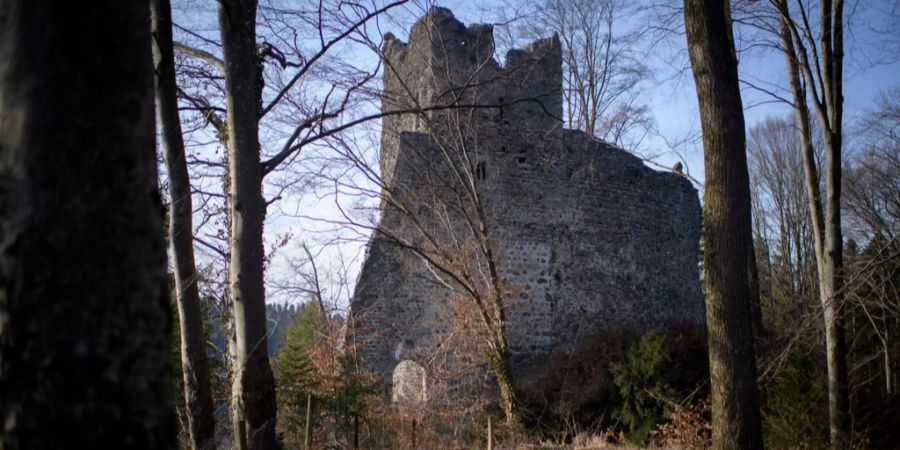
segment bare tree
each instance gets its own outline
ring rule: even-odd
[[[712,407],[713,448],[763,448],[756,375],[756,365],[750,314],[754,300],[750,282],[750,271],[752,242],[749,179],[746,159],[744,122],[730,12],[728,0],[685,0],[684,10],[688,47],[696,86],[703,133],[706,180],[704,198],[704,274],[709,342]]]
[[[814,30],[810,22],[809,5],[799,1],[792,7],[787,0],[773,0],[779,16],[781,46],[785,55],[797,126],[800,132],[807,182],[808,207],[812,222],[819,282],[819,291],[825,324],[829,395],[830,424],[832,447],[838,449],[848,447],[850,437],[849,402],[847,382],[846,347],[841,312],[843,273],[843,243],[841,217],[841,184],[843,125],[843,0],[823,0],[819,2],[818,30]],[[818,182],[819,176],[814,158],[808,102],[812,104],[822,133],[825,150],[824,202]]]
[[[558,114],[562,107],[557,78],[552,75],[533,76],[533,67],[560,67],[560,43],[556,37],[537,41],[526,50],[514,50],[507,54],[507,64],[501,67],[494,58],[494,41],[489,27],[482,25],[465,28],[444,8],[431,8],[412,28],[409,45],[387,36],[384,52],[383,130],[380,163],[365,157],[366,147],[351,136],[335,136],[329,142],[344,163],[353,169],[357,179],[336,175],[334,185],[373,200],[374,215],[359,214],[360,209],[344,212],[345,225],[372,231],[368,261],[382,261],[406,277],[422,279],[440,312],[430,328],[432,337],[468,333],[472,339],[443,339],[445,343],[464,341],[474,347],[466,349],[422,345],[424,353],[440,347],[434,354],[423,354],[420,361],[459,357],[467,351],[478,354],[478,363],[494,377],[508,427],[518,431],[523,427],[523,413],[512,368],[509,315],[521,289],[501,276],[503,242],[508,239],[499,226],[504,207],[488,200],[497,185],[487,169],[486,158],[504,159],[511,165],[525,154],[508,151],[492,156],[485,139],[517,117],[527,117],[535,123],[528,135],[536,158],[552,153],[552,142],[561,142]],[[357,294],[368,292],[363,279],[357,283]],[[453,311],[472,320],[455,320]],[[414,263],[405,264],[409,254],[415,256]],[[354,315],[367,313],[356,309]]]
[[[848,351],[848,366],[855,368],[850,373],[851,390],[861,390],[874,381],[881,381],[884,395],[890,396],[896,392],[896,334],[900,327],[900,286],[897,275],[900,271],[900,181],[900,147],[873,147],[866,148],[844,171],[846,194],[843,199],[844,208],[852,243],[847,250],[850,260],[846,272],[847,313],[861,318],[860,324],[854,324],[853,342]],[[856,343],[868,337],[875,346],[870,349]],[[873,361],[880,365],[874,372],[862,369]],[[869,376],[853,375],[857,371]],[[857,245],[863,245],[862,252],[857,249]]]
[[[404,186],[400,182],[385,191],[382,219],[375,226],[354,220],[354,226],[371,226],[376,240],[412,253],[418,257],[422,264],[402,267],[406,277],[421,277],[431,280],[435,289],[435,301],[445,301],[444,308],[453,303],[474,320],[464,322],[475,329],[445,328],[453,322],[445,317],[435,324],[436,334],[472,332],[479,352],[487,355],[487,362],[500,390],[502,408],[509,426],[518,431],[522,426],[522,410],[515,391],[515,381],[511,370],[508,315],[517,287],[500,279],[498,250],[504,240],[484,199],[485,179],[483,164],[479,164],[473,140],[461,137],[473,132],[466,113],[454,114],[457,121],[448,129],[436,125],[423,118],[426,127],[442,131],[429,141],[408,141],[402,144],[420,148],[409,160],[400,161],[397,170],[418,172],[426,181],[423,187],[414,183]],[[437,290],[445,290],[452,296],[448,299],[441,297]],[[459,348],[446,349],[459,352]]]
[[[181,361],[190,443],[192,448],[199,449],[212,448],[215,429],[215,425],[204,323],[197,282],[199,277],[196,269],[193,246],[192,196],[178,107],[172,36],[171,7],[168,0],[152,0],[151,5],[157,113],[169,180],[170,209],[169,214],[169,239],[173,257],[176,302],[178,307],[181,351]]]
[[[629,0],[547,0],[534,2],[535,13],[523,18],[519,26],[520,32],[531,39],[538,39],[552,30],[559,34],[563,50],[563,98],[565,123],[570,128],[582,130],[600,139],[632,150],[639,145],[652,126],[649,110],[641,101],[639,87],[650,79],[649,69],[640,61],[640,46],[646,34],[628,22],[637,15],[637,5]]]
[[[897,176],[900,170],[900,121],[900,88],[895,88],[883,93],[874,111],[869,112],[863,119],[858,133],[863,137],[864,150],[854,159],[849,172],[846,176],[846,196],[842,199],[847,210],[847,219],[853,233],[889,242],[897,239],[900,234],[900,180]]]
[[[226,231],[219,233],[217,239],[227,238],[227,244],[205,246],[216,250],[224,258],[229,269],[227,290],[233,307],[233,383],[232,406],[235,440],[239,448],[271,448],[275,441],[275,400],[274,382],[266,351],[266,334],[264,272],[269,255],[264,252],[263,231],[267,205],[281,198],[277,192],[270,201],[263,198],[263,178],[296,159],[301,150],[321,139],[382,116],[379,112],[359,117],[348,113],[358,106],[352,97],[362,92],[379,68],[364,71],[328,55],[347,43],[361,43],[363,48],[378,47],[367,35],[365,24],[406,1],[400,0],[380,6],[310,3],[311,10],[282,8],[276,1],[261,7],[254,0],[233,0],[219,4],[220,41],[197,37],[210,51],[177,44],[178,51],[204,62],[201,79],[212,80],[199,89],[225,105],[207,99],[205,95],[183,93],[182,97],[214,127],[218,139],[227,141],[224,211]],[[312,37],[318,47],[311,50],[302,45],[300,35]],[[264,43],[258,42],[257,30],[260,17],[267,32]],[[269,130],[280,137],[276,140],[262,140],[261,129]],[[205,73],[209,67],[224,74],[224,87],[220,75]],[[309,95],[312,90],[325,91],[325,95]],[[267,115],[270,119],[263,128],[260,124]],[[335,64],[330,70],[322,68],[326,64]]]
[[[516,386],[510,364],[511,354],[509,339],[509,309],[518,288],[501,278],[499,250],[504,239],[485,200],[485,177],[483,163],[479,162],[474,142],[465,137],[472,132],[471,116],[467,112],[453,113],[452,126],[447,129],[432,124],[428,127],[442,132],[432,135],[431,146],[425,146],[412,164],[429,182],[425,190],[399,187],[388,198],[388,209],[395,211],[405,225],[399,225],[389,220],[381,221],[374,232],[392,243],[418,255],[437,284],[449,290],[475,320],[470,323],[478,328],[474,333],[480,341],[479,349],[487,354],[487,361],[499,387],[502,407],[508,426],[518,431],[522,426],[522,410],[515,391]],[[408,267],[411,276],[428,276]],[[421,216],[436,218],[437,226],[432,226],[430,220]],[[422,211],[418,205],[429,204],[428,211]],[[439,156],[428,155],[429,150]]]
[[[7,0],[0,2],[0,205],[0,362],[0,419],[4,424],[0,448],[170,448],[174,443],[174,418],[172,404],[170,328],[163,219],[154,154],[153,87],[149,7],[146,2],[70,4]]]
[[[231,230],[229,247],[231,258],[229,280],[233,311],[235,340],[232,402],[235,443],[238,448],[275,449],[275,430],[276,412],[274,379],[267,355],[265,298],[263,282],[263,224],[265,213],[265,203],[262,196],[262,167],[260,162],[259,131],[259,118],[261,111],[262,67],[257,55],[256,26],[256,2],[236,0],[219,3],[219,9],[226,88],[229,165],[229,203]]]
[[[765,267],[765,289],[770,313],[766,316],[773,321],[779,321],[775,328],[790,328],[790,324],[780,322],[791,316],[784,314],[806,304],[806,300],[815,297],[817,283],[815,274],[813,245],[805,184],[805,176],[799,134],[792,120],[788,119],[768,119],[750,128],[747,150],[750,161],[751,185],[754,202],[754,231],[759,253],[765,255],[759,266]]]
[[[869,352],[854,356],[860,367],[871,361],[880,359],[880,376],[855,377],[852,389],[858,389],[872,381],[880,379],[884,388],[882,392],[888,396],[896,393],[897,377],[897,333],[900,328],[900,287],[896,275],[900,267],[900,139],[896,132],[900,124],[900,104],[896,95],[899,89],[895,88],[883,93],[874,110],[864,116],[859,130],[864,148],[853,157],[844,172],[845,194],[842,198],[844,217],[850,238],[865,248],[858,254],[852,255],[855,263],[847,270],[847,296],[857,314],[865,319],[858,334],[868,333],[877,345],[882,358],[868,358]],[[854,248],[849,248],[848,253],[855,252]]]

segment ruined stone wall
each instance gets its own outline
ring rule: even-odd
[[[547,133],[559,129],[562,115],[562,77],[560,44],[557,37],[537,41],[525,49],[510,50],[502,68],[494,58],[494,44],[491,26],[478,24],[465,27],[445,8],[432,8],[427,15],[419,20],[411,29],[409,43],[403,43],[390,34],[385,35],[383,112],[402,111],[425,108],[424,114],[412,113],[386,116],[383,120],[381,163],[382,177],[387,184],[393,184],[400,134],[406,132],[432,133],[428,126],[429,121],[439,128],[456,126],[477,127],[480,138],[489,144],[484,147],[485,154],[491,153],[504,135],[517,135],[524,141],[543,141]],[[481,109],[467,109],[462,114],[454,108],[436,109],[458,104],[487,106]]]
[[[490,26],[462,26],[447,9],[434,8],[412,28],[408,45],[388,35],[386,45],[384,110],[389,111],[418,105],[481,104],[484,108],[436,109],[423,115],[405,114],[385,118],[381,160],[386,189],[405,209],[382,205],[381,226],[387,233],[410,237],[413,242],[424,229],[453,245],[465,227],[459,217],[441,214],[437,197],[457,192],[446,152],[462,144],[458,164],[479,165],[478,191],[483,197],[496,245],[501,278],[519,289],[510,304],[509,321],[514,370],[528,372],[550,351],[570,348],[599,329],[627,327],[640,331],[683,320],[703,322],[704,308],[699,279],[700,206],[696,191],[682,175],[652,171],[628,152],[590,138],[581,132],[562,129],[561,70],[560,44],[556,37],[539,41],[524,50],[511,50],[502,66],[494,60]],[[377,231],[370,242],[351,306],[365,362],[390,382],[392,369],[403,359],[420,359],[436,350],[436,336],[447,330],[446,312],[450,291],[435,281],[435,272],[422,258]]]

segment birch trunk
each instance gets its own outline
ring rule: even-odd
[[[229,168],[229,192],[231,211],[231,234],[230,238],[231,260],[229,278],[235,333],[235,365],[233,373],[232,406],[236,442],[239,448],[270,449],[275,447],[276,404],[274,380],[267,353],[267,343],[265,297],[263,281],[263,224],[265,213],[265,205],[262,195],[262,173],[258,135],[262,82],[260,61],[257,54],[256,33],[256,2],[252,0],[224,0],[218,3],[225,67]]]
[[[842,175],[841,171],[842,135],[842,68],[843,60],[842,1],[822,0],[820,15],[822,29],[820,39],[821,62],[815,61],[817,68],[821,64],[822,77],[819,85],[813,76],[808,56],[796,24],[792,21],[787,3],[782,0],[778,5],[780,12],[780,38],[786,57],[788,75],[794,102],[795,118],[801,137],[809,210],[812,219],[819,290],[825,329],[829,400],[830,430],[832,449],[848,449],[850,438],[849,397],[844,329],[840,309],[843,298],[843,245],[840,208]],[[825,141],[825,201],[823,206],[818,173],[813,154],[811,125],[806,93],[801,78],[805,81],[817,113]],[[821,85],[821,97],[816,90]]]
[[[169,176],[169,192],[171,200],[169,215],[169,236],[175,273],[176,302],[178,306],[185,405],[187,414],[190,443],[193,449],[212,449],[215,429],[215,423],[202,312],[197,283],[198,276],[194,259],[191,188],[178,109],[172,34],[171,6],[168,0],[151,0],[154,64],[155,68],[157,117],[161,131],[165,159]]]

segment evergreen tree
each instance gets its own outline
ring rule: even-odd
[[[316,334],[319,322],[318,303],[317,299],[313,299],[301,307],[287,331],[287,337],[283,347],[279,350],[275,363],[278,411],[286,430],[290,433],[299,435],[304,426],[307,401],[307,395],[315,393],[319,385],[316,369],[310,356],[316,347]]]
[[[650,436],[650,432],[669,415],[666,402],[678,397],[668,381],[672,374],[672,351],[670,343],[665,335],[651,331],[630,346],[623,361],[610,364],[610,372],[618,389],[622,402],[615,414],[629,430],[629,437],[636,442],[644,444]]]

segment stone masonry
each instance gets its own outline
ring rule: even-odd
[[[562,129],[562,77],[560,43],[556,36],[507,53],[502,65],[495,60],[491,25],[463,26],[447,9],[433,8],[412,27],[408,44],[386,35],[383,111],[431,107],[429,113],[392,115],[385,118],[380,165],[386,193],[404,201],[405,212],[382,203],[379,228],[370,241],[351,307],[364,362],[390,383],[394,369],[402,360],[419,359],[436,349],[435,333],[443,327],[449,293],[423,259],[386,236],[406,235],[415,242],[414,230],[426,228],[452,245],[462,221],[438,206],[441,193],[456,192],[446,160],[447,141],[467,144],[458,159],[474,173],[494,233],[501,277],[520,292],[509,307],[509,334],[514,370],[526,377],[540,359],[555,350],[571,350],[578,340],[599,330],[626,327],[639,332],[686,320],[702,324],[705,314],[699,276],[700,207],[697,192],[683,175],[649,169],[635,156],[577,131]],[[488,105],[482,108],[440,109],[453,104]]]

